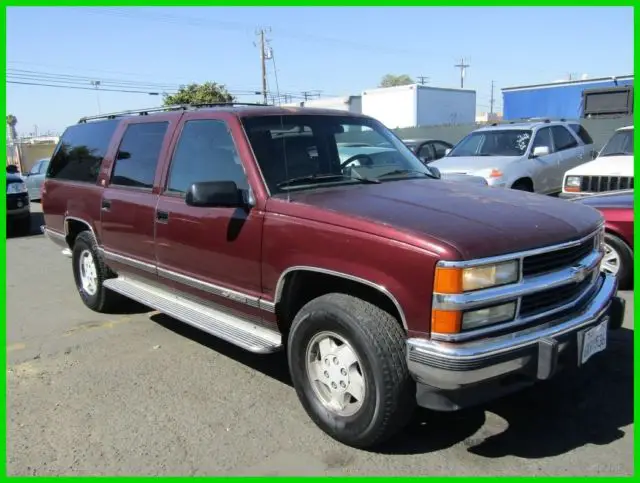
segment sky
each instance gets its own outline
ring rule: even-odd
[[[428,85],[440,87],[460,87],[460,70],[453,66],[462,60],[469,65],[465,77],[465,88],[477,90],[477,112],[488,112],[493,80],[497,112],[501,107],[500,88],[549,82],[587,74],[590,78],[633,74],[633,11],[631,7],[504,7],[478,8],[456,7],[379,8],[345,7],[255,8],[243,7],[175,8],[111,7],[11,7],[7,9],[7,111],[17,117],[19,134],[59,132],[85,115],[161,105],[162,97],[148,92],[174,92],[182,83],[211,81],[223,84],[243,102],[260,102],[262,97],[250,94],[261,89],[260,50],[256,46],[258,28],[265,27],[274,58],[268,62],[269,90],[300,96],[302,91],[320,90],[323,97],[353,95],[377,86],[385,73],[428,77]],[[73,85],[76,89],[27,84]],[[100,80],[99,93],[90,82]],[[106,92],[107,88],[137,92]]]

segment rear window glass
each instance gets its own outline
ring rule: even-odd
[[[571,129],[575,132],[585,145],[593,144],[593,140],[586,129],[581,125],[579,124],[570,124]]]
[[[96,183],[102,161],[108,149],[112,137],[118,124],[118,120],[102,121],[79,124],[69,127],[64,133],[52,157],[47,173],[48,178],[58,179],[79,182]]]

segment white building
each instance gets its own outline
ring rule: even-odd
[[[443,88],[414,84],[402,86],[367,90],[362,92],[362,113],[377,119],[391,129],[422,126],[472,124],[476,121],[476,94],[475,90]]]

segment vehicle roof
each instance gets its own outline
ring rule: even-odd
[[[633,208],[634,200],[634,195],[633,197],[634,189],[626,190],[607,192],[578,197],[572,200],[573,201],[588,205],[594,207],[609,207],[611,208],[616,207],[625,208],[623,207]]]
[[[617,129],[617,131],[621,131],[632,130],[634,129],[634,126],[632,125],[628,125],[630,126],[625,126]]]
[[[494,124],[476,129],[476,131],[506,130],[512,130],[533,129],[538,127],[549,126],[575,124],[579,123],[579,121],[562,121],[540,120],[534,121],[527,121],[510,123]]]
[[[110,113],[94,116],[88,116],[80,119],[79,123],[91,121],[128,118],[140,115],[151,116],[173,114],[180,116],[184,111],[213,112],[225,112],[234,114],[242,118],[261,116],[304,115],[312,115],[335,116],[359,118],[369,118],[369,116],[341,110],[333,109],[309,107],[285,106],[277,106],[260,104],[240,103],[222,103],[218,104],[194,105],[181,105],[125,111]]]
[[[402,139],[402,142],[407,143],[419,143],[435,141],[442,142],[447,142],[442,140],[433,138],[413,138],[409,139]]]

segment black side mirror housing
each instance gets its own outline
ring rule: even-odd
[[[201,182],[193,183],[186,194],[186,204],[190,206],[199,207],[227,207],[232,208],[245,207],[247,204],[244,199],[242,192],[233,181],[213,181],[209,182]]]

